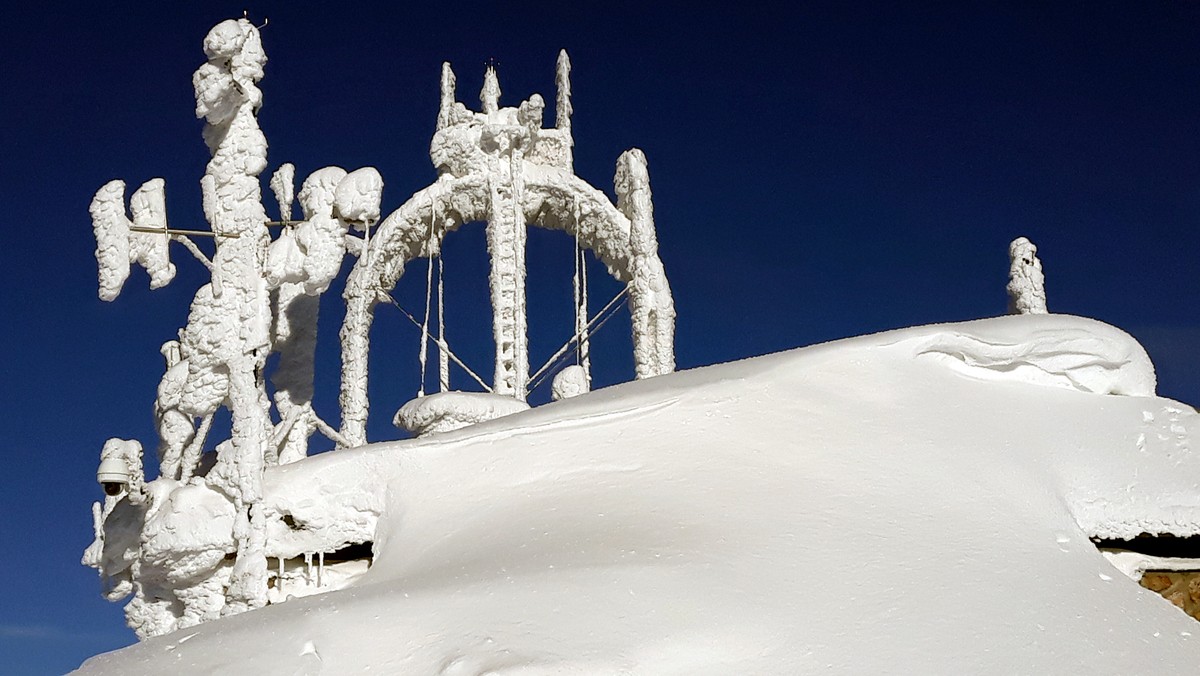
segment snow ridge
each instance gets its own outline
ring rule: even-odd
[[[1154,396],[1156,380],[1153,367],[1144,350],[1131,339],[1079,328],[1059,328],[1054,330],[1034,331],[1024,341],[1013,343],[951,331],[920,339],[914,347],[915,356],[939,359],[955,370],[973,377],[996,380],[1016,380],[1027,383],[1075,389],[1083,392],[1137,396]]]

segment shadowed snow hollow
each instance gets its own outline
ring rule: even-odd
[[[1029,315],[901,330],[621,385],[452,432],[317,456],[266,472],[267,504],[305,505],[312,520],[351,496],[372,516],[357,527],[374,529],[373,567],[340,591],[302,598],[155,638],[87,661],[86,674],[218,673],[583,674],[980,673],[1146,673],[1191,673],[1200,662],[1196,623],[1110,566],[1088,539],[1142,533],[1200,534],[1200,464],[1193,452],[1198,418],[1191,408],[1154,396],[1154,373],[1145,352],[1125,333],[1091,320],[1055,315]]]

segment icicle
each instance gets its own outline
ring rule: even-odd
[[[581,366],[584,371],[586,382],[590,390],[591,382],[590,355],[590,335],[588,327],[589,322],[587,318],[589,305],[588,296],[588,283],[586,250],[580,248],[581,282],[581,315],[583,319],[583,330],[581,338]]]
[[[437,293],[438,303],[438,336],[439,358],[439,387],[442,392],[449,391],[449,358],[448,347],[445,337],[444,296],[444,263],[440,253],[437,259],[438,271],[438,289]]]
[[[576,320],[577,356],[576,363],[582,367],[589,389],[591,384],[590,365],[590,357],[588,305],[586,258],[586,251],[579,243],[579,235],[581,227],[582,213],[578,198],[574,199],[575,237],[575,256],[576,294],[575,298],[576,308],[575,314]]]
[[[306,570],[305,580],[306,586],[310,586],[312,584],[313,556],[311,552],[306,552],[304,555]]]
[[[429,336],[429,324],[432,300],[432,279],[434,263],[432,252],[433,226],[434,220],[434,202],[431,195],[430,202],[430,223],[425,248],[425,253],[427,257],[427,273],[424,317],[421,329],[421,345],[419,353],[420,371],[420,385],[418,394],[419,398],[425,396],[426,371]]]
[[[318,553],[317,583],[318,588],[323,585],[323,571],[325,563],[325,555],[324,551]]]
[[[285,560],[281,555],[278,559],[278,582],[277,587],[281,597],[283,599],[284,580],[285,564]]]
[[[582,319],[580,315],[581,282],[580,275],[580,256],[578,210],[577,198],[573,198],[574,224],[574,263],[573,292],[576,344],[576,364],[580,363],[581,358],[582,332]]]

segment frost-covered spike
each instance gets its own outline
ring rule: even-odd
[[[483,113],[490,114],[497,112],[498,108],[498,104],[501,92],[497,74],[494,66],[489,65],[485,71],[484,82],[480,95],[480,99]]]
[[[362,230],[378,221],[380,217],[380,207],[383,182],[379,173],[374,167],[364,167],[350,173],[338,184],[335,194],[335,215],[352,225],[357,229]]]
[[[556,128],[570,132],[571,126],[571,116],[573,112],[571,101],[571,88],[570,77],[571,65],[569,57],[565,49],[559,52],[556,67],[556,85],[557,89],[556,108]]]
[[[1042,265],[1037,255],[1037,247],[1025,237],[1019,237],[1011,242],[1009,249],[1010,261],[1010,271],[1007,289],[1009,300],[1009,314],[1048,314]]]
[[[95,253],[99,268],[99,298],[110,302],[118,296],[130,272],[130,244],[129,240],[131,221],[126,217],[124,200],[125,184],[122,180],[113,180],[101,187],[93,198],[89,210],[92,218],[97,247]]]
[[[291,163],[285,163],[278,168],[270,180],[270,187],[276,198],[279,208],[280,220],[286,222],[291,221],[294,198],[294,186],[295,168]]]
[[[440,103],[436,129],[440,130],[449,126],[451,111],[454,105],[455,101],[456,77],[449,62],[444,62],[442,66],[440,89]]]

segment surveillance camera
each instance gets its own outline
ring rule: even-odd
[[[97,480],[102,486],[106,495],[115,496],[127,489],[132,477],[127,462],[120,458],[111,457],[102,459],[97,472]]]

